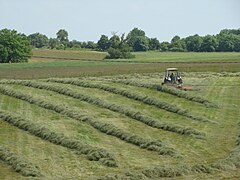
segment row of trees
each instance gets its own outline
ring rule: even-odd
[[[145,34],[145,32],[139,29],[135,28],[126,36],[126,42],[129,46],[132,51],[139,51],[158,50],[162,51],[185,52],[240,52],[240,29],[234,30],[236,29],[230,30],[226,29],[221,31],[218,35],[213,35],[199,36],[198,34],[186,37],[187,38],[181,38],[177,35],[172,38],[170,42],[161,42],[161,44],[157,38],[148,38]],[[97,46],[100,50],[105,51],[111,46],[111,37],[108,41],[108,37],[103,34],[97,44]]]
[[[0,30],[0,63],[13,62],[22,62],[27,61],[31,54],[32,47],[41,48],[61,49],[72,48],[85,48],[109,52],[107,58],[130,58],[134,57],[130,52],[156,50],[164,51],[185,52],[240,52],[240,29],[225,29],[216,35],[199,36],[198,34],[182,38],[178,36],[174,36],[170,42],[161,42],[156,38],[151,38],[147,37],[144,31],[135,27],[125,37],[125,34],[117,35],[117,33],[112,33],[112,35],[109,39],[107,35],[101,35],[101,36],[97,43],[90,41],[86,42],[82,42],[75,40],[69,41],[68,36],[68,32],[61,28],[56,34],[56,38],[49,38],[45,35],[38,33],[31,34],[28,36],[18,33],[14,30],[4,29]]]
[[[96,49],[97,48],[97,44],[91,41],[86,42],[82,42],[75,40],[69,41],[68,37],[68,33],[66,30],[62,29],[60,29],[56,34],[56,38],[48,38],[46,35],[38,33],[30,34],[28,37],[32,46],[36,48],[43,48],[58,49],[75,48],[75,49],[80,48]]]
[[[188,52],[186,51],[193,52],[231,52],[233,51],[240,52],[240,29],[231,29],[233,30],[226,29],[222,30],[218,35],[212,35],[200,36],[197,34],[189,36],[185,38],[180,38],[178,35],[174,36],[170,42],[161,42],[156,38],[151,38],[147,37],[144,31],[135,27],[134,29],[129,32],[125,38],[124,34],[118,35],[116,33],[112,33],[112,37],[109,38],[105,35],[101,35],[101,36],[97,43],[91,41],[85,42],[80,42],[76,40],[70,41],[68,39],[68,33],[65,29],[61,29],[56,33],[57,37],[48,39],[47,36],[39,33],[35,33],[28,36],[31,42],[31,45],[38,48],[47,47],[52,49],[81,48],[86,48],[103,51],[107,51],[111,48],[116,48],[117,44],[121,44],[121,49],[124,43],[124,49],[129,48],[129,51],[141,51],[156,50],[165,51]]]
[[[184,38],[181,39],[179,36],[174,36],[171,41],[169,44],[169,42],[165,42],[161,43],[160,48],[163,51],[178,51],[199,52],[240,52],[240,29],[236,30],[231,30],[225,29],[220,32],[220,33],[216,35],[212,35],[200,36],[198,34]]]

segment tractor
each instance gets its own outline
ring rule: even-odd
[[[163,81],[162,85],[167,84],[167,85],[180,86],[183,84],[182,77],[181,79],[180,73],[179,73],[177,68],[167,68],[165,71],[164,83]]]

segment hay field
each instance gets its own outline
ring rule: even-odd
[[[184,179],[214,179],[225,178],[236,179],[240,178],[239,168],[240,156],[240,115],[239,111],[240,105],[240,82],[239,73],[187,72],[182,73],[185,84],[192,85],[195,90],[186,92],[167,87],[157,90],[156,88],[162,81],[163,73],[142,73],[122,74],[107,76],[92,76],[72,78],[55,78],[28,80],[18,80],[14,79],[0,80],[0,158],[0,179],[27,179],[31,177],[38,179],[49,179],[53,178],[66,179],[157,179],[161,178]]]

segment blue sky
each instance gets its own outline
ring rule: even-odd
[[[112,32],[123,33],[127,33],[135,27],[137,27],[145,31],[148,37],[155,37],[162,41],[170,41],[174,35],[178,35],[184,37],[195,34],[203,35],[210,34],[216,34],[221,30],[227,28],[240,28],[240,0],[117,0],[29,0],[0,0],[0,29],[6,28],[15,29],[19,32],[24,33],[28,35],[37,32],[45,34],[49,37],[56,37],[56,32],[62,28],[68,31],[70,40],[75,39],[81,41],[97,41],[102,34],[110,36]]]

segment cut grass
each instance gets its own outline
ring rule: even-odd
[[[220,179],[222,178],[239,179],[239,141],[239,128],[238,124],[240,115],[239,108],[239,77],[234,74],[225,74],[222,76],[210,73],[206,74],[197,73],[196,76],[186,75],[186,83],[200,84],[198,91],[192,91],[188,93],[194,97],[199,96],[211,102],[219,103],[220,108],[213,108],[205,107],[198,103],[174,96],[170,94],[159,92],[150,89],[116,83],[108,82],[101,78],[96,77],[84,78],[84,80],[108,85],[113,87],[127,90],[133,92],[139,92],[158,99],[170,102],[190,111],[197,114],[203,115],[217,122],[216,124],[196,121],[189,121],[189,119],[175,113],[171,113],[149,105],[115,94],[100,90],[65,84],[50,83],[39,81],[31,81],[34,85],[41,84],[57,87],[61,86],[61,91],[68,89],[67,93],[74,96],[78,93],[101,99],[111,104],[123,105],[130,110],[139,111],[143,114],[157,119],[162,119],[163,122],[188,126],[193,127],[201,132],[206,132],[207,136],[205,140],[197,140],[193,138],[151,128],[142,123],[130,119],[121,114],[112,112],[107,109],[97,107],[91,103],[81,102],[76,98],[72,98],[49,90],[25,87],[21,85],[13,85],[9,84],[1,85],[1,87],[12,87],[15,91],[48,101],[55,105],[64,104],[69,110],[73,110],[83,115],[91,116],[101,122],[106,122],[112,124],[116,127],[123,129],[145,139],[159,139],[182,154],[181,158],[173,158],[170,156],[157,156],[155,152],[148,151],[132,145],[112,136],[107,136],[91,127],[86,123],[82,123],[78,121],[73,121],[66,116],[44,109],[33,103],[31,104],[26,101],[0,94],[0,109],[4,109],[19,114],[24,119],[28,119],[34,123],[39,123],[55,132],[62,132],[68,136],[81,139],[81,128],[83,124],[90,131],[83,134],[90,137],[98,135],[100,138],[94,138],[89,141],[85,138],[84,143],[105,149],[113,154],[117,161],[119,166],[116,168],[110,168],[99,163],[89,161],[83,156],[79,156],[65,148],[42,140],[11,126],[4,121],[0,121],[0,140],[3,146],[15,153],[27,159],[40,167],[47,180],[52,177],[68,179],[84,179],[88,178],[97,179],[101,176],[106,176],[101,179],[158,179],[162,178],[183,179]],[[151,83],[158,83],[160,74],[138,75],[122,75],[130,79],[136,79],[136,82]],[[3,178],[10,177],[10,170],[7,171],[0,167],[1,172],[3,171]],[[119,77],[108,77],[117,79]]]
[[[106,85],[98,84],[80,80],[74,79],[52,79],[54,78],[46,80],[49,82],[56,82],[66,84],[71,84],[87,88],[93,88],[98,89],[116,94],[144,103],[150,105],[155,106],[161,109],[187,117],[193,120],[205,122],[215,122],[210,120],[209,120],[205,117],[203,117],[191,114],[188,110],[180,108],[167,102],[161,101],[153,97],[150,97],[139,93],[135,93]]]
[[[68,88],[64,88],[57,85],[47,84],[37,82],[29,81],[25,81],[9,80],[3,81],[3,79],[0,83],[1,84],[17,84],[35,88],[48,90],[52,91],[81,100],[98,106],[104,108],[123,114],[131,118],[139,121],[149,126],[160,129],[172,132],[183,135],[188,135],[199,138],[204,138],[205,134],[205,133],[200,132],[190,127],[183,127],[172,124],[164,123],[162,123],[137,111],[132,110],[127,108],[127,107],[116,105],[118,104],[112,104],[102,100],[98,98],[95,98],[86,94],[75,92]]]
[[[88,124],[101,132],[105,133],[105,134],[114,136],[124,141],[135,145],[140,147],[141,148],[146,149],[150,151],[155,151],[159,153],[157,154],[163,155],[174,156],[178,156],[178,153],[172,148],[165,146],[160,140],[154,141],[140,137],[131,133],[125,131],[119,128],[118,128],[111,124],[105,123],[98,121],[89,115],[83,114],[79,111],[75,110],[70,110],[71,108],[65,105],[59,105],[51,103],[51,102],[40,99],[14,90],[6,87],[0,86],[0,92],[3,94],[17,98],[37,105],[43,108],[55,111],[56,112],[67,116],[73,119],[84,122]],[[111,166],[116,166],[115,162],[112,162]]]
[[[195,102],[197,102],[204,105],[208,107],[219,107],[214,103],[213,103],[208,100],[204,99],[201,97],[195,96],[191,96],[191,95],[184,92],[175,88],[168,87],[164,86],[161,86],[157,84],[152,84],[142,83],[134,81],[129,80],[117,79],[109,79],[111,80],[106,80],[108,81],[116,83],[120,83],[133,86],[142,87],[152,89],[157,89],[159,91],[166,93],[182,98]]]
[[[87,158],[92,161],[99,161],[103,163],[103,164],[111,167],[115,167],[116,163],[112,155],[111,155],[103,149],[99,149],[95,147],[90,147],[92,146],[82,144],[81,142],[73,139],[68,138],[61,134],[58,134],[41,125],[36,123],[32,123],[31,121],[23,119],[20,117],[5,111],[0,110],[0,118],[12,125],[13,125],[36,136],[55,144],[75,150],[77,154],[83,154],[87,155]]]
[[[42,176],[42,173],[40,171],[39,167],[36,166],[27,160],[23,158],[18,156],[12,152],[10,151],[6,148],[0,145],[0,160],[1,160],[5,163],[12,167],[14,170],[15,171],[19,173],[24,176],[27,176],[38,177]]]

